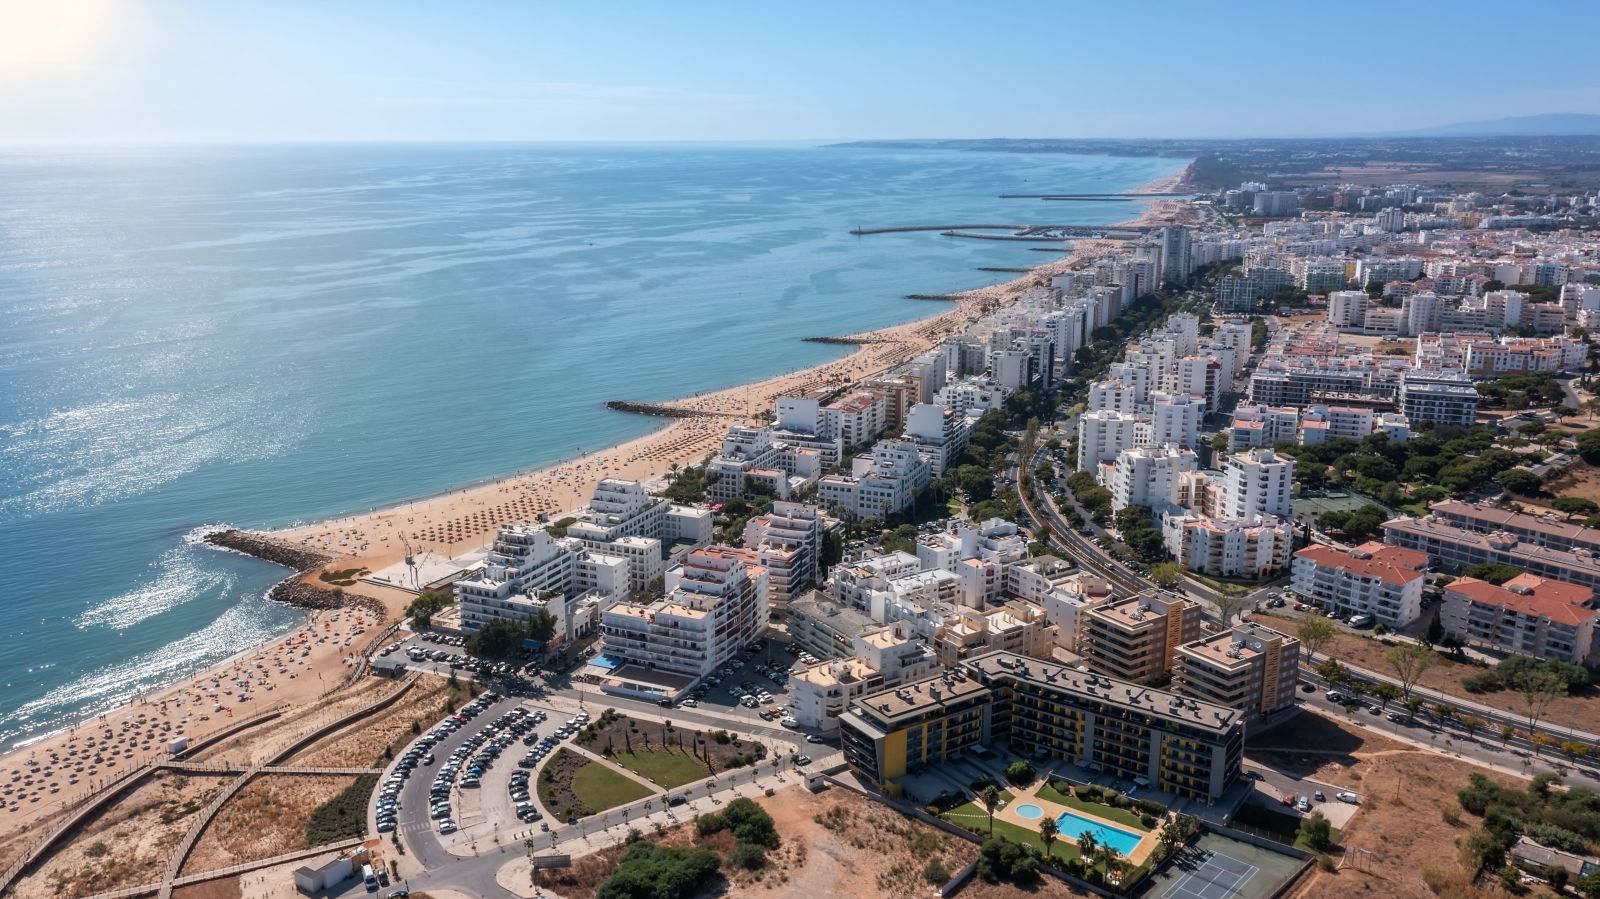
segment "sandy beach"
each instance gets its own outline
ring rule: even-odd
[[[924,351],[983,316],[1014,301],[1028,288],[1116,249],[1115,241],[1075,240],[1069,253],[1009,282],[962,293],[930,318],[850,336],[870,340],[842,359],[746,385],[678,400],[670,405],[693,412],[689,417],[662,420],[664,426],[648,435],[544,469],[363,514],[277,532],[274,538],[336,556],[328,569],[363,568],[378,570],[404,558],[403,534],[416,552],[450,557],[481,546],[500,523],[554,519],[585,504],[599,478],[616,477],[645,481],[665,475],[674,465],[696,464],[719,446],[725,429],[736,422],[760,422],[778,396],[822,393],[848,386]],[[209,670],[0,756],[0,836],[9,837],[68,809],[126,771],[167,755],[170,742],[180,736],[196,741],[238,720],[274,707],[301,708],[339,686],[361,651],[385,623],[374,611],[357,607],[312,614],[302,626]],[[399,590],[360,582],[346,589],[381,600],[388,617],[397,616],[410,596]],[[1182,215],[1182,202],[1154,201],[1138,218],[1120,224],[1161,224]],[[1180,188],[1186,169],[1137,189],[1145,193],[1168,192]]]

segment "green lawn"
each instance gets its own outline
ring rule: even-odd
[[[610,757],[611,761],[648,779],[660,786],[669,789],[710,776],[704,764],[690,753],[668,751],[616,752]]]
[[[602,811],[652,795],[653,791],[598,762],[590,761],[581,767],[573,774],[572,791],[584,805],[596,812]]]
[[[988,816],[980,802],[970,802],[947,811],[940,817],[984,837],[990,833]],[[1043,854],[1043,844],[1037,831],[998,819],[993,822],[993,835],[1031,846]],[[1076,845],[1064,839],[1059,839],[1052,845],[1051,858],[1063,862],[1079,855]]]
[[[1154,829],[1143,824],[1138,813],[1128,810],[1086,801],[1063,793],[1046,784],[1037,791],[1038,797],[1107,821],[1113,822],[1141,832],[1148,832]]]

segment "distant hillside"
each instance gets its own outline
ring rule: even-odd
[[[1552,113],[1547,114],[1502,118],[1490,120],[1450,124],[1403,132],[1396,132],[1394,136],[1452,136],[1459,137],[1484,136],[1600,136],[1600,115],[1572,113]]]

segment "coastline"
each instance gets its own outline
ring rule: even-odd
[[[205,541],[213,549],[256,556],[289,569],[269,593],[301,585],[325,592],[313,575],[321,568],[382,568],[404,560],[403,533],[418,555],[454,556],[473,549],[502,522],[557,517],[584,505],[600,477],[620,477],[645,481],[664,476],[675,465],[694,464],[715,450],[729,424],[760,421],[779,395],[841,388],[906,360],[993,311],[1014,302],[1024,290],[1116,249],[1117,241],[1074,239],[1062,256],[1033,267],[1013,280],[950,295],[954,303],[927,317],[894,326],[827,338],[853,351],[820,365],[656,405],[681,410],[682,417],[662,418],[660,427],[642,436],[551,465],[352,515],[278,530],[241,533],[285,551],[327,557],[323,564],[297,569],[283,560],[294,557]],[[358,652],[386,623],[399,617],[412,595],[396,588],[359,581],[345,590],[357,601],[338,609],[312,609],[291,631],[272,635],[214,665],[54,731],[23,738],[0,754],[0,782],[17,772],[39,780],[32,802],[11,797],[0,805],[0,838],[78,803],[108,778],[166,754],[166,741],[180,733],[192,742],[227,726],[235,717],[270,706],[304,706],[338,688]],[[1154,199],[1137,217],[1115,225],[1158,224],[1171,221],[1181,202]],[[1187,181],[1193,162],[1127,193],[1171,193]],[[86,765],[84,740],[118,747],[109,764]]]

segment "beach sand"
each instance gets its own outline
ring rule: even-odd
[[[273,536],[288,544],[310,547],[337,557],[327,569],[364,567],[375,571],[404,559],[404,534],[415,551],[449,558],[482,546],[501,523],[557,518],[584,505],[603,476],[645,481],[664,476],[675,465],[695,465],[719,447],[726,427],[739,422],[761,422],[779,396],[821,393],[847,386],[913,357],[996,309],[1014,302],[1026,289],[1116,250],[1118,241],[1075,240],[1069,253],[1009,282],[959,293],[956,302],[930,318],[850,336],[872,340],[839,360],[746,385],[675,401],[671,406],[700,413],[688,418],[664,419],[664,427],[643,437],[545,469],[363,514],[277,532]],[[274,707],[302,708],[337,686],[382,622],[371,610],[351,608],[314,614],[297,630],[163,690],[0,756],[0,844],[17,843],[16,834],[40,823],[80,803],[103,782],[166,754],[170,740],[181,735],[195,742],[235,721]],[[1154,200],[1139,217],[1119,224],[1157,225],[1185,219],[1182,201]],[[402,590],[361,582],[345,589],[381,600],[389,618],[398,616],[410,597]],[[1180,189],[1187,168],[1134,191],[1157,194]]]
[[[0,841],[75,804],[109,781],[154,759],[166,757],[171,741],[182,736],[194,742],[243,719],[274,708],[300,708],[341,684],[380,622],[372,611],[353,608],[317,613],[296,630],[161,691],[11,751],[0,759]]]

